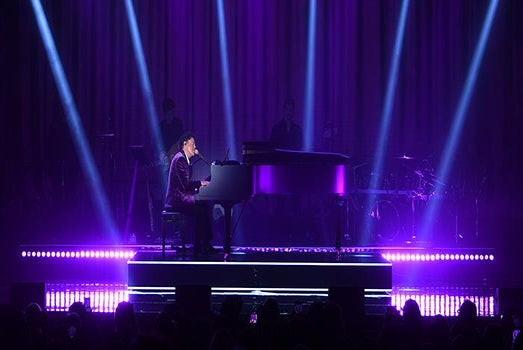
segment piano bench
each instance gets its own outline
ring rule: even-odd
[[[162,256],[164,259],[165,255],[166,238],[168,227],[170,226],[174,228],[174,233],[178,232],[180,234],[181,242],[181,246],[182,252],[185,252],[186,236],[186,232],[187,220],[186,215],[180,212],[174,211],[163,210],[161,215],[162,219]]]

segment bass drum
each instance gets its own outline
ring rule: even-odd
[[[376,245],[381,245],[396,244],[403,235],[403,229],[400,212],[395,204],[389,200],[377,200],[371,210],[370,215],[372,224],[371,227],[371,234],[374,238]]]

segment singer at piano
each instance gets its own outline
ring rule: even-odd
[[[165,210],[170,211],[175,211],[183,213],[187,216],[189,227],[194,230],[194,255],[206,254],[215,251],[210,242],[212,238],[211,213],[211,208],[207,203],[195,200],[195,196],[198,190],[202,187],[206,187],[211,183],[206,180],[191,180],[192,170],[190,159],[198,154],[195,139],[193,134],[189,132],[185,132],[180,138],[178,143],[179,147],[179,151],[175,154],[170,164],[166,195],[165,200]]]

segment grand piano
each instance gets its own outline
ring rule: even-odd
[[[226,256],[230,253],[231,243],[231,215],[233,206],[258,194],[272,195],[291,194],[329,194],[340,196],[348,194],[348,186],[347,175],[350,158],[345,155],[334,153],[305,152],[277,149],[267,142],[244,142],[242,149],[243,163],[233,161],[215,162],[211,164],[211,184],[207,187],[201,188],[195,199],[219,204],[224,208],[225,216],[225,236],[224,251]],[[336,233],[335,245],[338,250],[341,245],[341,228]]]

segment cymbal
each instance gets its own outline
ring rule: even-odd
[[[404,154],[404,155],[399,156],[395,157],[394,158],[394,159],[407,160],[413,160],[417,159],[415,157],[411,157]]]

